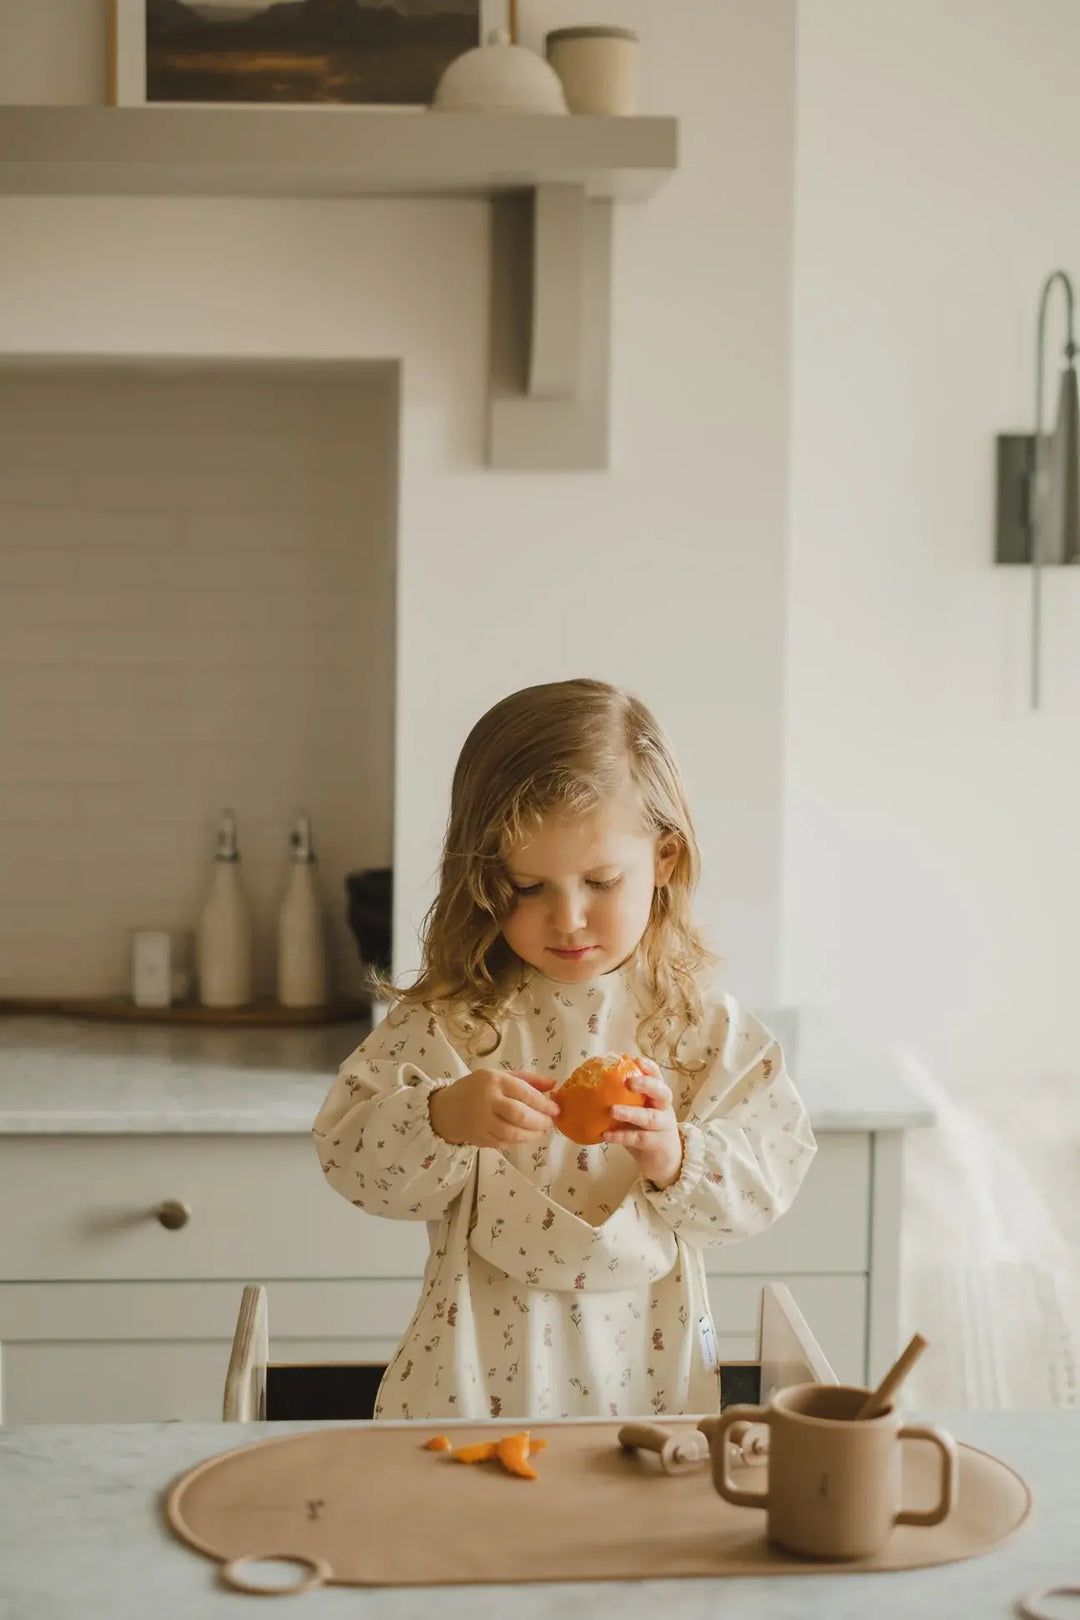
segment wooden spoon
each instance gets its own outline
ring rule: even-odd
[[[855,1420],[859,1421],[879,1416],[885,1409],[896,1391],[927,1346],[927,1341],[919,1333],[915,1333],[905,1349],[874,1391],[869,1395],[855,1415]]]

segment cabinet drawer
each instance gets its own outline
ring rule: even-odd
[[[193,1342],[204,1340],[231,1341],[239,1314],[244,1284],[230,1281],[190,1282],[156,1283],[126,1282],[16,1283],[0,1284],[0,1342],[127,1339],[139,1343],[162,1339]],[[326,1282],[274,1281],[268,1286],[271,1351],[287,1341],[376,1341],[396,1345],[414,1313],[421,1289],[420,1279],[376,1279]]]
[[[420,1277],[429,1251],[424,1224],[370,1218],[331,1190],[321,1173],[314,1144],[307,1137],[195,1136],[176,1137],[10,1137],[0,1140],[0,1280],[120,1279]],[[791,1211],[762,1236],[706,1251],[706,1269],[714,1275],[771,1275],[789,1278],[801,1272],[865,1272],[868,1262],[869,1138],[861,1133],[823,1133],[817,1156]],[[167,1199],[189,1205],[191,1218],[177,1231],[163,1228],[154,1212]]]
[[[825,1273],[864,1273],[869,1265],[870,1138],[866,1132],[828,1132],[818,1136],[818,1152],[789,1212],[762,1235],[706,1250],[705,1267],[710,1274],[772,1275],[787,1281],[800,1272]]]
[[[221,1416],[226,1373],[242,1294],[239,1282],[177,1282],[155,1284],[134,1282],[20,1283],[0,1285],[0,1423],[70,1422],[217,1421]],[[275,1282],[270,1289],[271,1359],[278,1362],[388,1362],[408,1324],[419,1296],[419,1279],[378,1279],[354,1282]]]
[[[60,1343],[0,1345],[0,1421],[8,1426],[41,1423],[220,1422],[230,1342],[179,1343],[163,1340],[137,1345],[122,1340]],[[329,1346],[317,1341],[295,1341],[286,1359],[301,1361],[364,1361],[387,1365],[397,1344],[342,1341]]]
[[[194,1136],[178,1137],[11,1137],[0,1140],[0,1280],[231,1278],[241,1280],[287,1278],[420,1277],[429,1248],[424,1223],[386,1221],[367,1216],[334,1193],[324,1179],[313,1142],[308,1137]],[[168,1199],[189,1205],[191,1218],[177,1231],[162,1227],[154,1211]]]
[[[228,1358],[228,1345],[157,1342],[138,1346],[122,1342],[0,1344],[0,1420],[7,1426],[44,1423],[132,1423],[176,1421],[213,1422],[221,1419],[223,1385]]]

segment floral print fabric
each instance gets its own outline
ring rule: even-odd
[[[431,1222],[432,1247],[416,1312],[382,1382],[375,1415],[382,1418],[635,1416],[716,1410],[720,1396],[701,1248],[761,1233],[789,1208],[816,1150],[810,1124],[777,1044],[761,1023],[724,995],[709,1008],[704,1027],[681,1047],[692,1076],[667,1070],[685,1154],[678,1181],[663,1191],[642,1180],[630,1155],[619,1145],[578,1146],[554,1131],[535,1149],[492,1150],[447,1144],[431,1128],[427,1107],[432,1091],[481,1066],[565,1077],[586,1057],[609,1051],[637,1053],[642,1016],[632,966],[582,985],[562,985],[531,973],[520,990],[495,1053],[481,1056],[484,1032],[460,1031],[455,1020],[418,1006],[390,1015],[344,1063],[313,1126],[322,1168],[334,1190],[370,1214]]]

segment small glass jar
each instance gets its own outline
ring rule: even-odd
[[[630,29],[604,26],[575,26],[553,30],[546,35],[546,57],[561,81],[570,113],[600,116],[629,116],[636,113],[638,101],[638,36]]]

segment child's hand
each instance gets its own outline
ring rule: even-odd
[[[503,1149],[534,1143],[548,1133],[559,1112],[558,1105],[545,1094],[558,1084],[554,1078],[495,1070],[482,1069],[467,1074],[453,1084],[433,1091],[429,1104],[429,1117],[435,1133],[451,1144]]]
[[[645,1107],[618,1105],[612,1107],[611,1114],[618,1127],[604,1133],[604,1142],[622,1144],[635,1160],[643,1176],[662,1190],[677,1181],[682,1167],[683,1145],[672,1103],[672,1094],[655,1063],[642,1057],[639,1061],[643,1079],[633,1084],[646,1096]]]

